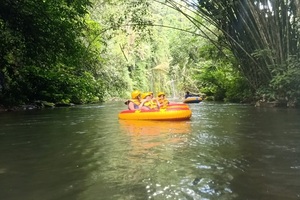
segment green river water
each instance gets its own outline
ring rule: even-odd
[[[300,111],[296,109],[270,108],[256,108],[250,105],[203,103],[190,105],[193,114],[191,119],[187,121],[159,122],[145,121],[141,122],[118,120],[118,113],[126,106],[121,102],[111,102],[102,104],[77,106],[73,107],[0,113],[0,200],[7,200],[144,200],[148,199],[161,200],[169,199],[182,200],[202,200],[215,199],[228,200],[232,199],[277,200],[300,199]]]

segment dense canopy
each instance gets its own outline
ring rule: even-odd
[[[300,3],[294,0],[276,0],[272,1],[260,0],[228,0],[224,1],[214,0],[197,1],[171,0],[164,1],[156,0],[123,1],[111,0],[54,1],[46,0],[2,0],[0,4],[0,105],[17,105],[41,100],[57,103],[87,103],[105,100],[114,97],[128,98],[131,90],[153,91],[155,93],[162,91],[173,97],[183,96],[186,90],[219,100],[238,102],[245,101],[249,102],[258,100],[275,101],[290,106],[295,106],[300,99],[299,29]]]

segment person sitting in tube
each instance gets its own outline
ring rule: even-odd
[[[193,94],[188,91],[187,91],[185,95],[185,99],[189,97],[199,97],[199,95]]]
[[[149,92],[151,100],[151,109],[159,109],[161,105],[160,104],[158,100],[158,99],[153,96],[153,92]]]
[[[143,104],[143,106],[148,107],[150,109],[159,109],[159,105],[160,105],[158,101],[157,100],[152,98],[153,96],[151,92],[146,92],[148,93],[143,93],[141,96]]]
[[[149,108],[145,106],[142,105],[145,103],[145,100],[142,100],[141,97],[141,92],[137,90],[136,90],[131,93],[131,99],[127,100],[125,103],[128,107],[129,110],[149,110]]]
[[[158,102],[160,103],[161,107],[162,108],[166,108],[169,103],[170,103],[168,99],[166,99],[166,96],[164,92],[159,92],[158,95]]]

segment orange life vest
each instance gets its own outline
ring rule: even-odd
[[[149,101],[144,103],[144,106],[146,106],[150,108],[150,109],[154,109],[158,108],[158,106],[155,101],[151,100]]]
[[[162,108],[165,108],[169,103],[170,102],[166,99],[158,99],[159,102]]]

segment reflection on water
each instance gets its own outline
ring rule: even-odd
[[[190,121],[147,121],[137,120],[139,121],[133,120],[119,120],[120,126],[123,132],[127,134],[131,141],[131,146],[135,150],[133,154],[143,153],[143,151],[157,146],[162,146],[170,144],[183,143],[187,140],[184,134],[189,134],[191,130]]]
[[[300,122],[300,111],[284,109],[263,109],[234,104],[211,104],[205,103],[189,105],[193,113],[191,120],[186,121],[164,122],[154,121],[138,121],[118,120],[117,115],[124,107],[123,102],[113,102],[100,105],[80,106],[72,108],[65,108],[0,114],[0,199],[45,200],[80,200],[111,199],[115,200],[138,199],[153,199],[157,200],[174,199],[186,200],[197,199],[300,199]]]
[[[158,196],[160,189],[159,181],[162,180],[171,181],[177,173],[172,167],[175,163],[172,161],[176,152],[187,145],[187,138],[191,131],[191,126],[190,121],[176,121],[172,122],[168,121],[145,121],[119,120],[121,132],[128,142],[128,146],[126,150],[126,153],[122,159],[126,166],[130,166],[128,177],[126,177],[124,182],[120,183],[119,188],[125,188],[134,183],[134,188],[136,187],[140,189],[136,191],[130,195],[132,199],[148,199],[152,197]],[[115,198],[123,199],[130,198],[125,195],[121,196],[115,195]]]

